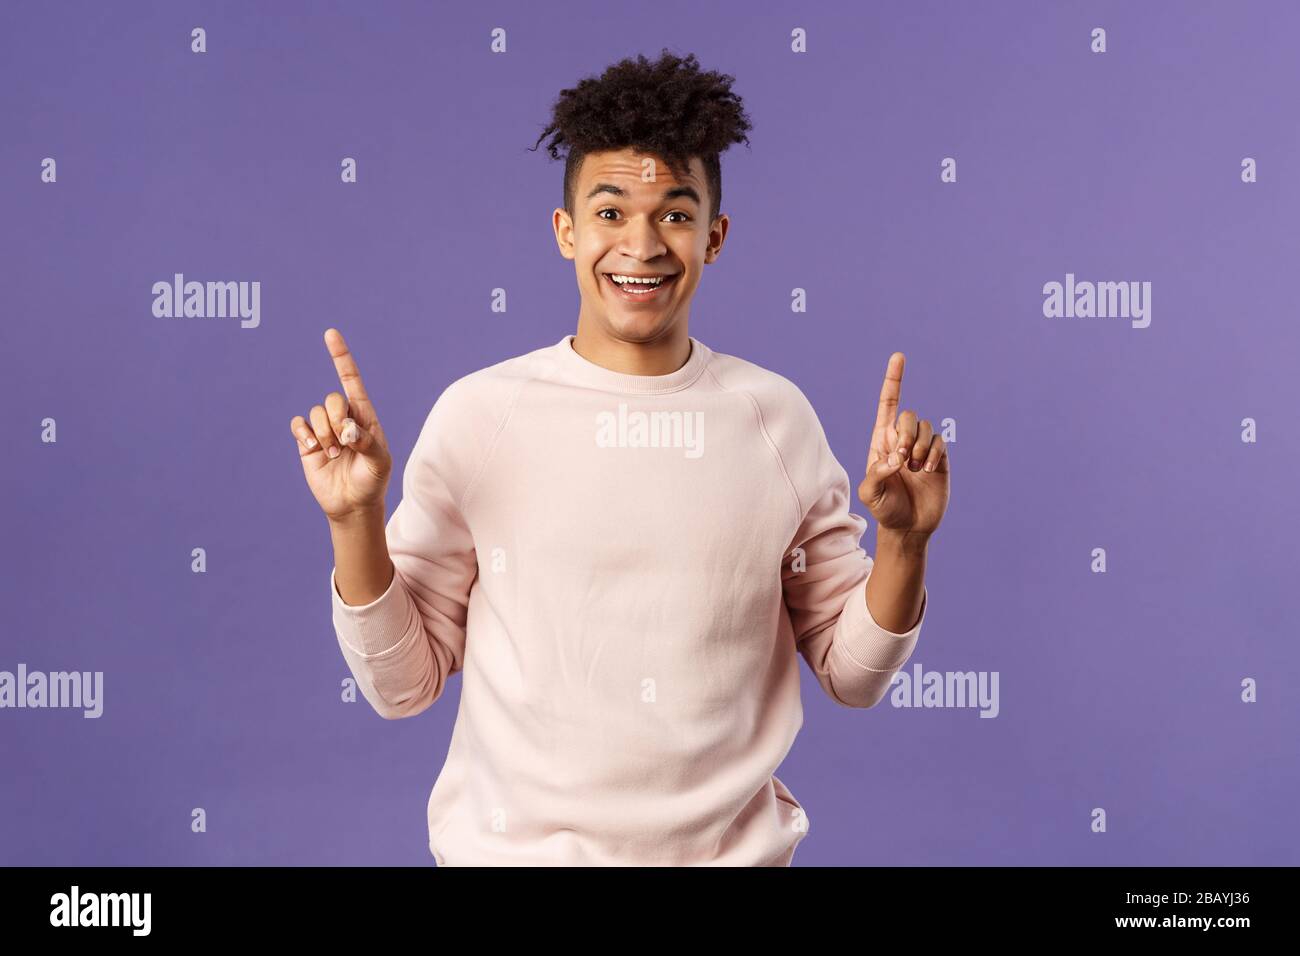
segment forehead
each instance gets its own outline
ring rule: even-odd
[[[693,156],[684,176],[678,177],[661,157],[651,153],[643,153],[628,149],[589,153],[584,158],[579,172],[578,183],[579,199],[584,198],[592,183],[610,182],[630,191],[643,191],[657,194],[667,187],[679,185],[692,185],[702,193],[706,185],[703,164],[699,157]],[[653,169],[654,181],[642,181],[643,169]]]

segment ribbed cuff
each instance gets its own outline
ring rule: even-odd
[[[336,568],[331,568],[330,587],[333,604],[333,621],[340,639],[362,659],[379,658],[396,651],[404,638],[418,630],[418,611],[409,593],[399,579],[400,575],[395,567],[392,580],[385,593],[368,604],[356,606],[346,604],[338,592],[335,576]]]
[[[923,599],[917,623],[906,633],[898,633],[887,630],[878,624],[871,615],[866,600],[866,589],[871,572],[850,595],[840,619],[835,645],[841,648],[847,658],[861,668],[878,672],[888,672],[896,670],[904,664],[913,651],[923,624],[928,603],[928,589],[923,586]]]

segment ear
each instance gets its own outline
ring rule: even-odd
[[[704,260],[705,264],[714,262],[719,256],[726,237],[729,226],[729,217],[725,214],[720,213],[713,221],[711,225]]]
[[[560,253],[564,258],[572,260],[576,258],[573,221],[565,209],[558,207],[553,211],[553,228]]]

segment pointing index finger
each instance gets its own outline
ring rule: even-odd
[[[331,328],[326,330],[324,338],[327,348],[332,356],[338,377],[348,399],[349,409],[358,409],[367,420],[373,419],[373,409],[356,363],[341,333],[337,329]]]
[[[876,424],[876,428],[889,427],[897,417],[901,396],[901,386],[905,361],[904,352],[894,352],[890,356],[881,390]]]

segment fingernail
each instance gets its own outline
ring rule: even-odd
[[[313,437],[308,436],[304,443],[307,448],[312,449],[316,448],[318,444],[317,440]]]
[[[920,470],[921,466],[921,462],[913,460],[909,462],[909,470],[914,472]]]
[[[935,470],[935,466],[933,462],[926,463],[925,470],[927,472],[932,472]]]
[[[330,446],[327,451],[327,456],[332,459],[339,457],[340,452],[339,448],[336,446]]]
[[[345,445],[349,445],[356,441],[358,437],[358,427],[353,419],[346,417],[343,421],[343,426],[340,431],[340,441]]]
[[[897,466],[898,462],[898,452],[891,452],[889,459],[889,465],[891,468]]]

